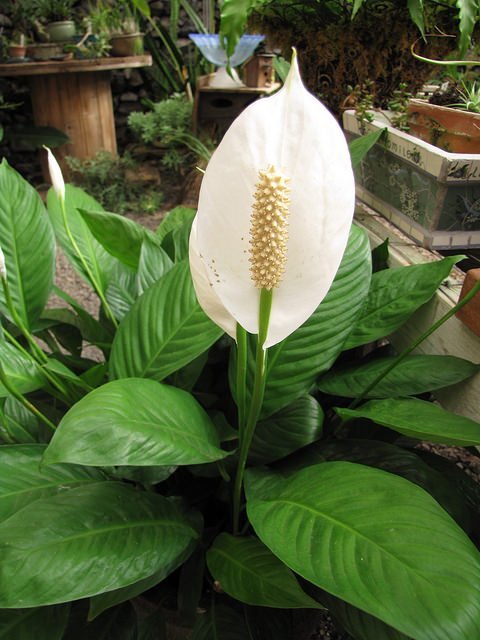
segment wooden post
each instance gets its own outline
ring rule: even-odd
[[[56,149],[55,154],[64,172],[68,175],[68,167],[65,158],[71,156],[83,160],[94,157],[99,151],[105,151],[117,155],[117,146],[109,72],[93,72],[77,74],[62,74],[30,77],[31,95],[35,124],[52,126],[61,130],[69,136],[70,142]]]

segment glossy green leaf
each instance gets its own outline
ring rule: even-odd
[[[174,229],[186,225],[191,226],[196,210],[192,208],[180,205],[168,212],[157,229],[156,234],[160,241],[162,242],[165,237]]]
[[[109,212],[88,210],[81,208],[79,212],[96,240],[100,243],[107,252],[132,269],[137,269],[143,241],[147,238],[153,243],[161,245],[155,234],[136,222],[124,216]]]
[[[33,359],[31,359],[26,356],[14,346],[0,339],[0,362],[3,370],[8,380],[15,390],[23,394],[39,389],[44,385],[45,379],[40,368]],[[7,397],[9,393],[0,381],[0,397]]]
[[[5,258],[8,284],[14,307],[24,325],[31,329],[41,314],[52,289],[55,264],[55,240],[52,228],[44,206],[36,190],[25,181],[4,159],[0,165],[0,242]],[[12,316],[6,306],[3,289],[0,285],[0,311],[13,322]]]
[[[334,619],[340,623],[341,627],[347,631],[355,640],[410,640],[405,635],[380,620],[353,606],[342,600],[323,592],[320,596],[325,603]]]
[[[0,608],[27,607],[59,603],[95,595],[131,584],[147,577],[175,559],[199,535],[197,519],[189,517],[172,501],[155,494],[139,491],[127,485],[114,482],[103,482],[80,487],[34,502],[18,512],[0,525],[0,547],[2,551],[2,573],[0,577]]]
[[[210,462],[223,458],[227,454],[219,448],[219,442],[215,427],[204,410],[192,395],[182,390],[146,379],[132,378],[113,381],[104,385],[85,396],[70,409],[62,419],[43,457],[45,465],[60,462],[75,462],[80,464],[103,466],[128,465],[183,465]]]
[[[318,603],[307,595],[301,588],[293,573],[257,539],[253,537],[244,538],[236,537],[226,533],[221,533],[214,541],[207,554],[207,566],[214,579],[218,581],[223,591],[232,597],[247,604],[276,608],[322,608]]]
[[[383,270],[373,274],[367,299],[357,319],[355,326],[346,343],[345,348],[351,348],[374,341],[390,334],[400,327],[412,314],[416,310],[430,299],[450,272],[455,263],[460,260],[463,256],[452,256],[435,262]]]
[[[472,640],[480,626],[480,600],[477,595],[480,579],[480,554],[466,535],[428,494],[408,481],[380,470],[345,462],[327,462],[286,476],[257,470],[248,470],[246,476],[247,510],[250,521],[261,540],[290,568],[319,587],[376,617],[416,640]]]
[[[304,395],[268,418],[259,422],[256,428],[249,453],[249,460],[252,465],[264,464],[280,459],[301,448],[321,438],[324,415],[321,406],[311,395]]]
[[[45,445],[29,444],[31,445],[16,445],[0,447],[0,515],[0,521],[5,520],[18,511],[31,503],[43,498],[65,492],[75,487],[98,482],[105,477],[99,470],[80,467],[73,465],[53,465],[49,467],[41,466],[42,455],[46,449]]]
[[[170,270],[138,299],[124,319],[120,326],[113,343],[110,364],[110,374],[112,378],[139,377],[152,378],[159,381],[193,360],[210,347],[222,334],[222,330],[213,323],[203,312],[197,302],[187,262],[182,262]]]
[[[28,609],[22,609],[0,610],[0,640],[62,640],[68,618],[69,610],[69,606],[63,605],[57,606]]]
[[[413,398],[406,399],[388,399],[369,402],[355,410],[343,409],[335,409],[342,419],[350,419],[358,417],[367,418],[376,423],[397,431],[406,436],[432,442],[461,446],[480,445],[480,423],[448,411],[433,403]]]
[[[173,264],[167,253],[160,247],[146,238],[142,244],[139,261],[137,275],[139,292],[142,293],[145,291],[165,274],[173,265]]]
[[[262,417],[266,417],[284,407],[303,394],[308,393],[318,375],[330,368],[340,353],[368,291],[370,279],[370,249],[367,234],[353,225],[348,244],[341,264],[331,288],[326,297],[311,317],[298,329],[281,343],[269,349],[267,363],[267,380]],[[248,371],[249,389],[253,385],[253,355],[250,359],[251,366]]]
[[[479,370],[479,366],[463,359],[451,356],[429,355],[419,355],[405,357],[390,373],[386,374],[366,396],[368,398],[378,398],[399,397],[418,394],[438,389],[455,384],[473,375]],[[329,394],[354,398],[358,396],[384,371],[388,368],[395,359],[393,356],[374,360],[366,364],[333,370],[318,380],[318,386],[321,391]]]
[[[162,240],[162,246],[173,262],[177,263],[188,258],[189,252],[189,240],[192,224],[192,220],[189,220],[182,225],[174,227]]]
[[[378,468],[400,476],[421,487],[433,496],[438,502],[464,530],[469,530],[471,526],[471,520],[467,502],[462,493],[453,482],[426,463],[416,452],[407,450],[390,443],[369,439],[347,438],[339,440],[322,441],[311,447],[306,455],[305,466],[325,461],[347,461],[366,465]]]
[[[131,268],[117,261],[112,270],[110,279],[107,286],[105,295],[108,303],[115,317],[119,321],[123,319],[135,302],[139,295],[139,292],[136,272]]]
[[[3,408],[0,404],[0,435],[5,442],[9,444],[21,444],[36,443],[41,441],[42,429],[37,418],[30,412],[16,399],[12,396],[7,396],[4,401]]]
[[[167,576],[184,563],[187,558],[191,555],[195,542],[186,547],[184,551],[176,556],[171,562],[166,562],[156,573],[141,580],[125,587],[97,595],[90,598],[90,604],[88,617],[91,621],[108,609],[134,598],[157,585],[164,580]]]
[[[374,145],[375,145],[387,130],[386,126],[385,128],[380,128],[352,140],[349,144],[349,149],[353,168],[360,164],[363,159]]]
[[[80,213],[78,209],[101,211],[102,207],[97,201],[80,188],[66,184],[65,201],[68,224],[76,245],[81,253],[99,289],[104,292],[115,261],[94,237]],[[50,189],[47,196],[48,212],[59,244],[75,270],[88,282],[92,282],[66,232],[62,213],[59,201],[54,191]]]

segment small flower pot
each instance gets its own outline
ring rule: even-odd
[[[143,33],[137,32],[138,33],[118,34],[110,38],[111,54],[118,57],[126,57],[142,55],[144,51],[143,40]]]
[[[75,27],[75,23],[71,20],[64,20],[50,23],[46,25],[46,30],[49,36],[50,42],[54,42],[56,43],[63,42],[67,42],[73,40],[76,31]]]
[[[11,44],[8,49],[8,54],[10,58],[15,59],[22,59],[26,57],[26,53],[27,49],[25,45],[15,44]]]

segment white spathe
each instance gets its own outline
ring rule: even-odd
[[[207,315],[220,326],[225,327],[225,313],[251,333],[258,334],[260,289],[256,288],[250,273],[250,232],[252,205],[259,172],[273,166],[289,179],[290,199],[288,226],[287,258],[284,275],[279,285],[273,289],[272,311],[265,347],[271,346],[284,339],[307,320],[328,292],[340,264],[347,242],[354,209],[354,181],[349,152],[343,132],[332,115],[302,84],[295,54],[290,71],[283,88],[274,96],[258,100],[243,111],[230,127],[209,163],[202,182],[194,233],[191,237],[193,252],[203,264],[203,269],[192,269],[197,291],[210,286],[217,302],[211,304],[212,296],[199,296],[199,301]],[[199,284],[200,278],[206,278],[209,285]],[[222,321],[218,316],[219,303],[222,308]]]
[[[44,146],[45,150],[47,151],[47,155],[49,172],[53,188],[56,194],[59,199],[64,200],[65,198],[65,184],[62,172],[60,167],[55,157],[52,152],[48,147]]]

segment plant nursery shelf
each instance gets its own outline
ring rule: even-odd
[[[56,149],[56,155],[64,171],[69,174],[65,159],[69,155],[82,160],[93,157],[100,151],[106,151],[116,155],[117,149],[112,97],[109,72],[113,70],[151,66],[152,60],[150,55],[127,57],[117,57],[94,59],[56,60],[10,64],[0,64],[0,77],[27,77],[29,83],[35,124],[56,127],[68,135],[70,142]],[[48,180],[48,172],[44,165],[44,176]]]
[[[437,260],[442,257],[438,253],[419,246],[381,215],[363,203],[358,203],[356,210],[356,223],[367,231],[373,248],[389,237],[390,257],[390,267],[397,267]],[[403,327],[390,336],[391,343],[399,352],[406,348],[435,322],[451,309],[458,301],[465,274],[455,267],[448,279],[439,289],[433,299],[418,310]],[[418,347],[416,353],[423,354],[451,355],[467,359],[480,364],[480,338],[462,323],[455,315],[444,324]],[[465,382],[435,392],[435,396],[446,409],[478,421],[480,417],[480,372]]]

